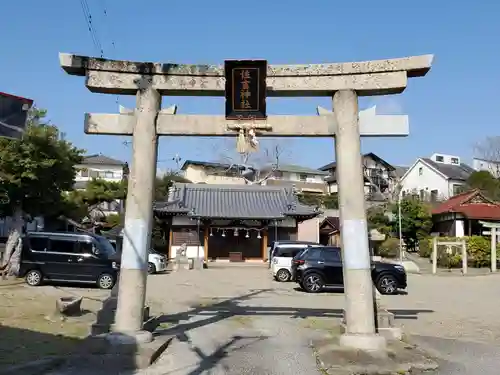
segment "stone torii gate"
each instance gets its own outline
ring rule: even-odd
[[[109,60],[60,53],[60,64],[68,74],[86,77],[86,86],[91,92],[124,95],[136,95],[137,106],[134,112],[124,111],[119,114],[85,114],[85,132],[89,134],[133,135],[133,153],[126,206],[125,230],[115,331],[142,341],[151,340],[151,336],[141,331],[146,287],[146,268],[153,216],[152,210],[153,186],[156,169],[158,136],[237,136],[241,129],[255,129],[261,136],[284,137],[336,137],[335,148],[339,186],[339,201],[346,301],[346,332],[340,340],[344,346],[365,350],[385,350],[385,339],[376,333],[365,205],[360,136],[385,137],[409,135],[408,116],[378,116],[373,109],[358,114],[358,96],[395,94],[403,92],[407,85],[408,78],[424,76],[430,69],[433,56],[427,55],[395,59],[361,62],[303,65],[269,65],[267,72],[267,97],[332,97],[334,113],[318,109],[318,116],[269,116],[266,121],[247,124],[236,120],[228,120],[223,116],[185,115],[176,114],[176,106],[161,111],[161,96],[225,96],[225,75],[223,66],[166,64]]]

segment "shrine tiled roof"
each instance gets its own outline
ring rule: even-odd
[[[437,215],[449,213],[457,213],[461,214],[467,218],[471,219],[500,220],[500,204],[485,197],[478,189],[466,192],[454,196],[439,205],[432,210],[432,215]]]
[[[292,188],[279,186],[243,185],[219,185],[175,183],[170,190],[168,200],[164,202],[155,202],[154,209],[157,216],[172,215],[185,215],[198,218],[241,219],[267,220],[276,219],[284,219],[288,217],[300,217],[305,218],[314,217],[320,214],[317,208],[300,204]]]

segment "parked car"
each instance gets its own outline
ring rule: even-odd
[[[38,286],[45,280],[67,282],[96,284],[101,289],[112,289],[117,279],[120,266],[115,250],[109,241],[104,237],[97,235],[84,233],[50,232],[32,232],[27,234],[22,238],[23,244],[21,255],[20,276],[25,278],[27,285]]]
[[[291,273],[292,259],[298,254],[306,248],[310,246],[321,246],[320,244],[312,242],[302,241],[276,241],[271,244],[272,250],[270,256],[271,271],[273,276],[277,281],[284,282],[291,280]]]
[[[313,293],[319,292],[326,287],[344,287],[343,268],[341,254],[341,248],[325,246],[323,247],[309,247],[295,257],[292,261],[292,279],[298,283],[306,292]],[[372,268],[371,275],[374,284],[381,294],[395,294],[401,289],[406,289],[407,285],[407,277],[406,272],[403,266],[397,264],[378,262],[372,262]]]
[[[167,259],[165,255],[158,252],[152,249],[150,249],[148,256],[148,274],[154,274],[166,271],[167,269]]]
[[[167,270],[167,259],[165,255],[158,252],[150,248],[148,255],[148,274],[154,274],[162,272]],[[111,243],[115,250],[117,250],[117,244],[115,239],[109,239],[110,243]],[[121,259],[121,251],[117,251],[117,256]]]

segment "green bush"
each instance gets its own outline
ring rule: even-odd
[[[425,258],[430,258],[432,254],[432,237],[431,239],[427,238],[424,238],[419,241],[419,256]]]
[[[378,248],[378,255],[385,258],[397,258],[399,255],[399,239],[395,238],[387,238]]]
[[[468,261],[468,265],[476,268],[489,267],[491,263],[491,253],[490,251],[491,243],[490,237],[476,236],[458,238],[454,237],[439,237],[438,241],[456,241],[465,240],[467,249]],[[451,255],[447,253],[447,246],[439,245],[437,251],[437,262],[439,267],[444,267],[448,268],[461,267],[461,249],[455,248],[455,254]],[[432,238],[430,238],[426,241],[426,245],[421,242],[419,252],[421,256],[432,258]],[[497,244],[497,259],[500,259],[500,244]]]

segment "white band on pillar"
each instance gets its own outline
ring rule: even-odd
[[[347,269],[370,269],[370,257],[366,250],[369,246],[368,241],[367,224],[365,220],[358,219],[342,220],[341,223],[342,246],[345,250],[343,253],[343,261]]]

